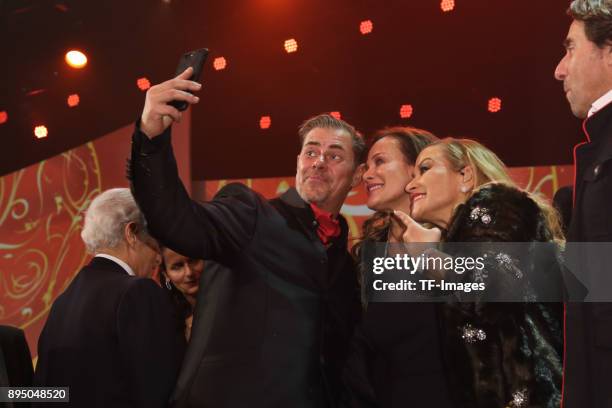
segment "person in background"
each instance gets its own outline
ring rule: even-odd
[[[149,235],[144,218],[128,188],[117,188],[105,191],[94,199],[87,210],[81,236],[88,250],[94,257],[88,265],[81,269],[66,289],[54,302],[38,342],[38,361],[35,373],[35,386],[69,386],[69,407],[115,407],[119,408],[138,407],[166,407],[178,374],[185,347],[184,334],[177,328],[173,305],[160,287],[150,278],[159,250],[156,240]]]
[[[167,291],[178,310],[178,314],[184,325],[185,336],[188,342],[190,340],[194,310],[200,283],[200,277],[204,269],[204,260],[190,258],[180,254],[166,247],[162,247],[161,251],[162,257],[159,273],[159,279],[160,283]]]

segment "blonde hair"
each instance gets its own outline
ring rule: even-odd
[[[537,194],[526,191],[518,187],[508,174],[506,166],[496,154],[482,144],[472,139],[458,138],[444,138],[426,147],[440,146],[445,157],[450,164],[453,170],[458,172],[467,166],[471,167],[475,175],[475,180],[473,194],[485,185],[492,183],[501,183],[525,192],[538,206],[542,212],[549,230],[555,241],[564,242],[564,236],[558,211],[544,198]]]

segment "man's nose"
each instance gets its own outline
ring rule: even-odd
[[[566,78],[567,74],[566,70],[565,57],[560,60],[554,72],[554,76],[557,80],[562,81]]]

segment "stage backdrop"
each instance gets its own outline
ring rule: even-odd
[[[80,238],[84,211],[94,197],[104,190],[115,187],[127,187],[126,162],[130,154],[131,139],[133,123],[96,140],[39,163],[0,178],[0,323],[24,328],[33,357],[37,354],[37,341],[53,301],[67,286],[75,275],[90,259]],[[190,122],[189,117],[183,117],[182,123],[175,127],[173,141],[182,179],[190,181],[189,144]]]
[[[35,358],[37,340],[53,301],[63,291],[83,265],[90,261],[80,237],[84,211],[95,196],[106,189],[114,187],[126,187],[126,161],[129,155],[132,125],[129,125],[97,140],[4,177],[0,178],[0,324],[8,324],[24,328],[32,353]],[[545,167],[528,167],[512,169],[512,175],[519,184],[531,191],[539,191],[550,197],[560,186],[572,184],[572,166],[549,166]],[[275,197],[294,184],[294,176],[276,178],[210,181],[193,183],[195,199],[209,199],[224,185],[233,181],[242,182],[267,197]],[[360,224],[371,213],[365,205],[366,197],[364,189],[360,186],[352,191],[342,211],[350,226],[352,239],[360,236]],[[189,180],[189,119],[174,129],[173,141],[182,180]],[[187,188],[191,189],[191,183],[185,183]]]

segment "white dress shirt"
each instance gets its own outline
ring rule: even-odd
[[[609,90],[607,93],[602,96],[592,103],[592,105],[589,111],[588,112],[588,117],[592,116],[592,115],[600,110],[607,105],[612,102],[612,90]]]
[[[120,259],[114,256],[107,254],[101,253],[99,253],[94,256],[96,257],[100,257],[108,259],[115,262],[116,263],[122,267],[129,275],[134,276],[135,276],[135,274],[131,267],[126,263]]]

